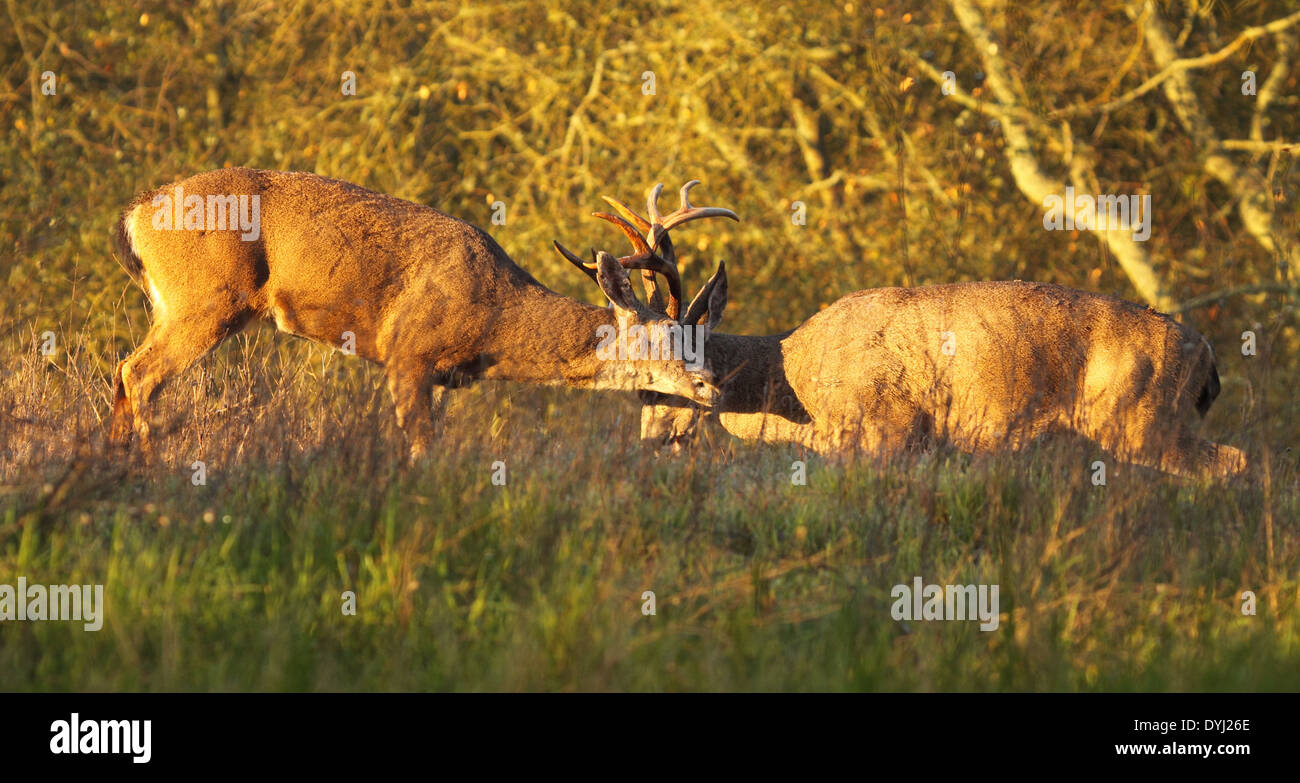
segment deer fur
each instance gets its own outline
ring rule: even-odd
[[[254,319],[272,320],[278,330],[336,347],[354,339],[356,354],[383,366],[399,420],[416,458],[428,448],[433,437],[432,391],[487,378],[616,390],[655,390],[709,404],[718,394],[706,373],[690,372],[680,359],[605,360],[597,356],[599,326],[641,324],[658,336],[674,321],[639,304],[624,269],[612,256],[598,259],[598,280],[614,309],[588,305],[552,292],[513,262],[485,231],[434,209],[315,174],[232,168],[203,173],[138,196],[120,216],[115,241],[119,261],[150,299],[153,322],[141,345],[116,366],[111,440],[127,444],[134,430],[143,442],[149,434],[148,405],[165,383]],[[166,229],[160,198],[174,197],[179,188],[188,201],[196,197],[258,196],[261,224],[252,232],[213,224],[214,213],[196,214],[191,228]]]
[[[722,264],[681,320],[684,326],[695,325],[707,314],[706,366],[721,385],[722,397],[708,412],[727,432],[744,439],[794,443],[825,454],[856,450],[877,454],[943,441],[971,453],[1020,448],[1048,433],[1071,432],[1092,440],[1118,459],[1183,476],[1231,476],[1246,470],[1246,456],[1238,449],[1199,437],[1198,424],[1221,390],[1213,349],[1197,331],[1149,308],[1116,298],[1048,284],[1017,281],[987,282],[866,290],[845,296],[788,333],[762,337],[715,333],[727,300],[725,268]],[[642,391],[642,440],[679,446],[695,434],[702,412],[688,401]],[[669,243],[667,232],[607,197],[645,235],[652,254]]]
[[[1048,284],[1012,281],[865,290],[844,297],[785,335],[748,338],[711,333],[706,344],[706,365],[722,382],[723,396],[710,413],[726,431],[743,439],[792,442],[825,454],[855,449],[877,454],[942,441],[972,453],[1019,448],[1048,433],[1073,432],[1095,442],[1118,459],[1183,476],[1232,476],[1246,469],[1246,457],[1239,449],[1202,439],[1196,429],[1221,389],[1212,348],[1196,331],[1146,307],[1110,297]],[[698,418],[695,406],[643,392],[642,438],[675,441],[692,434]]]

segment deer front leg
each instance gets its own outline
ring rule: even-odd
[[[1164,449],[1152,459],[1134,461],[1154,467],[1175,475],[1192,478],[1228,479],[1241,475],[1248,467],[1246,455],[1240,449],[1206,440],[1189,431],[1180,432],[1171,443],[1165,444]]]
[[[388,387],[394,401],[398,422],[409,444],[409,457],[412,464],[424,458],[433,444],[434,434],[434,372],[426,363],[414,360],[404,361],[394,360],[388,364],[387,373]],[[446,390],[439,386],[436,397],[441,411]]]
[[[241,327],[247,318],[247,313],[230,313],[210,310],[194,313],[186,313],[170,319],[156,322],[150,329],[141,345],[117,366],[114,376],[114,400],[109,436],[110,443],[122,447],[129,445],[133,432],[137,436],[142,450],[150,451],[151,403],[167,382],[187,369],[203,355]]]
[[[117,448],[124,449],[129,446],[134,426],[134,418],[130,402],[122,376],[125,360],[118,362],[114,375],[113,384],[113,406],[109,423],[108,440],[110,445]]]
[[[1182,423],[1174,425],[1171,431],[1163,431],[1158,422],[1145,427],[1116,427],[1098,428],[1089,434],[1092,439],[1120,460],[1186,478],[1231,478],[1247,471],[1248,463],[1245,453],[1234,447],[1216,443],[1200,438],[1192,424]],[[1155,423],[1161,419],[1151,418]]]

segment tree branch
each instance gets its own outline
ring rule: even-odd
[[[1048,196],[1064,194],[1065,185],[1044,173],[1034,153],[1028,123],[1024,122],[1013,109],[1019,108],[1019,98],[1012,86],[1011,78],[980,12],[972,0],[949,0],[962,28],[980,54],[987,77],[986,82],[1004,111],[1000,120],[1007,146],[1006,155],[1017,186],[1025,196],[1042,206]],[[1131,232],[1111,230],[1093,232],[1109,248],[1140,296],[1153,307],[1166,311],[1175,304],[1168,294],[1166,287],[1141,245],[1132,239]],[[1082,157],[1075,167],[1082,170]]]
[[[1208,67],[1222,62],[1248,43],[1269,34],[1281,32],[1300,23],[1300,11],[1264,25],[1247,28],[1232,42],[1218,51],[1196,57],[1175,59],[1164,64],[1160,71],[1138,87],[1113,100],[1098,104],[1087,104],[1063,109],[1052,113],[1051,118],[1077,117],[1082,115],[1111,112],[1149,93],[1173,77],[1182,75],[1190,70]],[[1145,24],[1140,18],[1137,23],[1146,28]]]
[[[1169,310],[1169,314],[1177,314],[1218,302],[1228,297],[1260,293],[1277,292],[1290,293],[1293,298],[1297,297],[1300,293],[1295,286],[1279,283],[1263,283],[1237,286],[1213,292],[1190,299],[1176,305]]]

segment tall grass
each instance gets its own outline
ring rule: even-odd
[[[781,446],[752,447],[715,434],[682,459],[660,458],[639,446],[634,397],[488,383],[455,392],[433,458],[409,469],[379,372],[362,362],[256,329],[220,349],[160,397],[156,451],[123,459],[100,449],[99,418],[107,409],[107,380],[75,342],[51,361],[32,351],[32,335],[10,337],[0,421],[0,574],[34,583],[104,583],[107,608],[103,631],[87,633],[78,622],[8,622],[0,627],[0,690],[713,690],[717,689],[936,690],[1191,690],[1300,688],[1295,522],[1300,516],[1300,485],[1293,457],[1269,452],[1269,478],[1226,484],[1188,482],[1110,463],[1105,486],[1094,486],[1090,465],[1104,456],[1085,443],[1055,440],[1018,454],[975,457],[941,450],[878,461],[828,461]],[[963,622],[895,622],[890,590],[916,576],[932,584],[998,583],[1002,621],[994,633]],[[1258,595],[1257,615],[1242,615],[1243,590]],[[794,460],[807,462],[807,485],[792,483]],[[344,590],[356,594],[356,616],[342,613]],[[506,463],[506,485],[491,483],[496,460]],[[206,484],[193,484],[195,460],[206,464]],[[656,614],[642,614],[646,590],[655,592]]]

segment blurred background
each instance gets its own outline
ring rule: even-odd
[[[111,256],[110,229],[119,211],[135,193],[203,170],[234,165],[315,171],[435,207],[488,229],[519,264],[559,292],[596,302],[599,291],[552,252],[552,237],[576,249],[623,246],[617,231],[588,217],[606,192],[642,208],[646,187],[662,180],[668,210],[682,181],[700,178],[695,202],[733,207],[744,222],[691,225],[678,241],[687,288],[700,286],[719,258],[728,261],[732,286],[726,328],[747,333],[786,330],[844,294],[867,287],[1015,278],[1049,281],[1151,303],[1205,331],[1219,350],[1229,394],[1242,395],[1241,332],[1257,331],[1259,356],[1244,359],[1294,376],[1297,237],[1298,29],[1293,2],[1128,3],[818,2],[754,7],[752,3],[548,2],[378,4],[364,9],[351,2],[64,2],[7,2],[0,87],[0,248],[4,331],[76,333],[105,368],[129,350],[147,325],[143,298]],[[1044,230],[1042,198],[1069,185],[1080,193],[1152,195],[1151,239],[1135,243],[1118,234]],[[1291,394],[1272,418],[1294,420]]]

